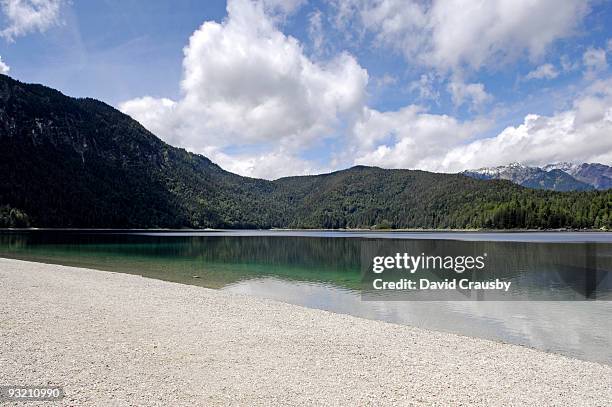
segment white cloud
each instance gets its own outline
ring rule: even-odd
[[[527,74],[525,78],[528,80],[535,79],[553,79],[557,77],[559,73],[555,67],[549,63],[541,65]]]
[[[468,2],[457,0],[426,2],[411,0],[337,0],[343,5],[338,7],[343,27],[348,27],[347,19],[357,19],[365,29],[374,33],[377,44],[391,47],[403,53],[408,61],[444,70],[468,67],[477,70],[484,66],[496,66],[526,54],[533,59],[539,58],[554,41],[574,34],[578,24],[588,12],[588,3],[581,0],[569,0],[561,2],[554,0],[544,0],[535,2],[531,0],[497,0]]]
[[[465,142],[475,135],[482,132],[487,126],[487,122],[479,121],[461,122],[455,118],[445,115],[438,115],[426,113],[420,106],[410,105],[397,111],[381,112],[366,108],[361,120],[356,123],[353,130],[355,149],[352,153],[355,157],[354,164],[374,165],[386,168],[429,168],[431,159],[445,154],[450,146]]]
[[[603,71],[607,69],[607,62],[606,53],[605,49],[589,47],[583,55],[583,63],[586,69],[585,74],[586,77],[591,79],[595,77],[596,73]]]
[[[565,72],[569,72],[574,71],[580,68],[581,65],[579,61],[572,61],[568,55],[562,55],[560,58],[560,62],[562,70]]]
[[[385,87],[397,84],[398,83],[398,79],[397,77],[387,73],[386,73],[380,77],[378,77],[374,78],[374,82],[377,86],[381,87]]]
[[[268,14],[280,14],[285,16],[290,15],[296,12],[302,6],[308,1],[306,0],[263,0],[264,6]]]
[[[333,4],[336,15],[336,27],[344,33],[346,38],[370,38],[364,32],[372,33],[374,45],[398,51],[413,68],[425,70],[425,76],[409,85],[409,90],[418,91],[422,99],[439,100],[439,91],[423,81],[432,71],[440,77],[439,84],[448,80],[446,87],[456,106],[470,102],[472,109],[478,109],[491,99],[483,85],[476,83],[466,83],[472,74],[485,68],[491,71],[505,68],[509,64],[526,57],[533,63],[538,62],[555,41],[572,36],[577,32],[580,24],[589,11],[589,2],[582,0],[569,0],[561,2],[554,0],[500,0],[478,1],[450,0],[443,1],[419,0],[328,0]]]
[[[300,161],[292,156],[302,149],[319,143],[323,138],[333,135],[339,125],[352,120],[361,110],[364,102],[368,76],[353,57],[344,53],[324,63],[314,62],[308,58],[297,40],[279,31],[261,3],[248,0],[230,0],[227,5],[228,17],[223,23],[208,21],[193,33],[184,51],[182,89],[183,94],[180,100],[175,101],[145,97],[121,103],[120,109],[134,117],[150,130],[170,143],[214,156],[223,157],[225,147],[239,146],[247,153],[233,154],[237,159],[246,160],[246,164],[237,167],[242,174],[255,175],[255,165],[249,165],[271,155],[285,153],[284,167],[289,168]]]
[[[456,106],[460,106],[465,103],[470,103],[472,108],[477,109],[481,107],[486,103],[492,100],[492,96],[486,92],[484,85],[481,83],[471,83],[467,84],[459,80],[452,80],[448,85],[448,89],[452,97],[453,102]]]
[[[427,73],[421,74],[420,79],[410,82],[408,86],[408,90],[412,92],[417,92],[421,100],[432,100],[438,103],[440,98],[440,94],[436,87],[438,79],[432,71]]]
[[[217,151],[211,151],[208,155],[213,161],[217,163],[223,168],[235,173],[247,175],[253,177],[269,179],[275,179],[286,176],[305,175],[316,174],[333,170],[328,166],[315,165],[309,161],[299,158],[293,151],[280,148],[261,154],[246,154],[230,155]]]
[[[10,67],[3,61],[1,55],[0,58],[0,73],[6,75],[10,71]]]
[[[35,31],[42,32],[59,23],[60,11],[63,0],[0,0],[0,7],[5,15],[8,25],[0,31],[0,35],[8,41],[13,42],[16,37],[22,36]]]
[[[322,14],[320,10],[316,10],[309,15],[309,20],[308,31],[309,35],[315,54],[319,55],[323,53],[324,36],[323,29],[322,18]]]
[[[245,175],[272,178],[281,176],[313,173],[353,164],[375,165],[388,168],[414,168],[451,172],[520,160],[532,165],[560,161],[610,161],[612,157],[612,82],[595,82],[576,99],[572,108],[550,116],[527,115],[521,125],[509,127],[494,137],[481,138],[492,124],[486,119],[463,120],[447,115],[429,113],[421,106],[411,105],[392,111],[380,111],[365,105],[368,74],[350,54],[343,53],[325,61],[309,58],[298,40],[279,31],[280,21],[265,3],[246,0],[229,0],[227,17],[222,23],[208,21],[193,33],[184,51],[181,97],[176,100],[146,97],[126,101],[119,107],[168,142],[206,155],[226,169]],[[441,3],[426,7],[419,3],[408,3],[409,15],[392,0],[380,0],[375,7],[360,9],[365,21],[380,21],[382,26],[375,35],[390,35],[409,21],[417,35],[415,52],[423,51],[433,58],[429,63],[441,68],[468,65],[476,69],[499,57],[500,61],[518,54],[541,55],[553,39],[570,33],[583,10],[571,1],[555,4],[564,11],[554,10],[546,0],[527,9],[538,16],[540,33],[530,40],[517,28],[521,23],[525,32],[535,32],[534,23],[524,10],[516,10],[513,2],[482,2],[482,14],[490,16],[494,7],[499,13],[494,20],[498,26],[484,29],[480,16],[474,23],[488,48],[464,42],[476,34],[457,34],[457,53],[447,53],[435,33],[447,30],[433,26]],[[458,71],[448,75],[435,69],[422,76],[410,86],[424,99],[438,99],[436,85],[445,84],[455,104],[478,108],[493,99],[482,83],[470,83]],[[302,152],[319,149],[328,142],[332,145],[332,163],[322,163],[303,158]],[[544,64],[528,75],[531,79],[552,77],[559,72],[550,64]],[[593,70],[601,68],[601,56],[586,56],[583,64]],[[453,16],[446,16],[459,29],[474,30],[470,25],[456,23]],[[461,15],[469,21],[473,12],[471,2]],[[380,86],[394,82],[392,77],[373,80]],[[316,27],[321,17],[311,14],[311,26]],[[568,4],[573,6],[573,20],[566,18]],[[551,15],[542,19],[543,10],[550,11]],[[344,7],[344,11],[350,19],[350,8]],[[447,2],[447,7],[456,7],[455,2]]]
[[[119,109],[135,118],[148,129],[157,135],[161,137],[170,144],[175,145],[181,145],[180,133],[174,130],[179,128],[180,120],[176,111],[177,106],[177,102],[167,98],[154,98],[146,95],[145,97],[133,99],[122,103]]]
[[[572,108],[551,116],[527,115],[521,125],[509,127],[494,137],[472,140],[468,138],[485,128],[478,123],[461,123],[450,117],[418,114],[413,113],[394,119],[387,113],[378,113],[366,119],[366,123],[360,123],[367,131],[357,131],[360,135],[378,130],[397,135],[381,145],[370,140],[370,151],[359,158],[356,162],[387,167],[428,169],[434,171],[457,172],[465,169],[504,164],[519,160],[527,164],[538,165],[562,161],[611,163],[612,159],[612,80],[597,81],[575,100]]]

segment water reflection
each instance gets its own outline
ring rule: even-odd
[[[264,297],[294,304],[367,318],[420,327],[426,329],[448,332],[517,344],[588,360],[612,364],[612,302],[606,301],[522,301],[518,302],[500,301],[363,301],[357,293],[322,284],[288,282],[273,278],[261,278],[236,283],[223,288],[228,291]]]
[[[522,301],[484,302],[426,301],[363,301],[361,297],[361,265],[362,245],[368,242],[363,235],[346,239],[346,233],[307,233],[299,236],[268,232],[228,233],[152,234],[49,232],[0,234],[0,256],[137,274],[158,279],[222,289],[261,296],[295,304],[363,317],[521,344],[605,363],[612,363],[612,302],[601,301],[543,302]],[[544,241],[541,235],[535,242],[509,241],[487,235],[493,241],[431,240],[429,233],[425,239],[397,241],[399,246],[414,252],[461,254],[487,252],[490,263],[486,269],[493,275],[516,283],[511,294],[516,298],[527,299],[544,294],[556,299],[568,299],[577,292],[572,286],[586,286],[584,270],[594,267],[600,274],[595,275],[597,298],[609,298],[612,288],[609,271],[612,258],[612,238],[591,244],[571,243],[561,234],[548,235],[552,241]],[[597,255],[595,264],[589,262],[588,256],[594,249]]]
[[[371,300],[513,300],[557,300],[612,299],[612,243],[570,243],[484,242],[440,240],[401,240],[367,239],[362,241],[361,262],[365,290],[364,299]],[[373,282],[381,279],[387,282],[398,282],[409,279],[418,284],[420,279],[436,282],[454,282],[458,284],[461,279],[467,282],[499,281],[509,283],[507,293],[503,290],[393,290],[381,291],[373,289]],[[373,259],[393,259],[402,255],[415,257],[420,263],[419,270],[414,274],[405,269],[413,264],[406,258],[391,262],[390,268],[378,264],[380,274],[373,271]],[[485,269],[468,268],[462,262],[468,257],[481,259]],[[457,266],[449,268],[442,267],[443,259],[458,259]]]

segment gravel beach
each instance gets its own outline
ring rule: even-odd
[[[602,406],[612,406],[612,367],[506,344],[340,315],[267,300],[124,274],[12,260],[0,259],[0,385],[62,385],[67,396],[59,402],[33,402],[26,405],[116,406],[269,405],[365,405]]]

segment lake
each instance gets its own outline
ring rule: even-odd
[[[0,256],[12,258],[142,275],[147,277],[269,298],[289,303],[367,318],[507,342],[612,365],[612,233],[546,233],[414,232],[286,231],[184,231],[159,232],[137,231],[42,231],[0,233]],[[383,245],[397,245],[410,248],[411,252],[486,252],[491,260],[488,269],[501,279],[515,283],[503,301],[429,301],[425,298],[409,297],[400,301],[385,297],[363,298],[361,270],[364,243]],[[575,301],[586,296],[589,300]]]

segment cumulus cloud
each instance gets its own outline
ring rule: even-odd
[[[459,80],[453,80],[448,84],[448,88],[455,106],[460,106],[465,103],[470,103],[472,108],[477,109],[481,107],[487,102],[491,100],[492,96],[486,92],[484,85],[481,83],[471,83],[467,84]]]
[[[263,0],[263,4],[267,12],[272,15],[276,14],[280,14],[285,16],[290,15],[296,12],[302,6],[308,1],[306,0]]]
[[[537,67],[537,68],[531,71],[524,77],[528,80],[537,79],[552,79],[556,78],[559,74],[556,68],[550,63],[546,63]]]
[[[583,55],[583,62],[585,69],[585,76],[588,78],[594,78],[597,73],[603,71],[607,69],[607,60],[606,53],[605,49],[589,47]]]
[[[386,168],[430,168],[430,160],[434,157],[439,157],[447,152],[449,147],[458,143],[465,142],[475,135],[480,133],[487,128],[487,123],[483,121],[472,121],[462,122],[453,117],[446,115],[427,114],[421,106],[411,105],[396,111],[382,112],[372,109],[366,108],[362,117],[353,127],[354,142],[357,147],[353,153],[356,158],[354,163],[359,164],[380,166]]]
[[[375,46],[394,50],[402,55],[413,68],[424,70],[426,75],[434,71],[440,78],[438,84],[449,93],[455,105],[470,104],[471,109],[479,110],[491,97],[480,83],[466,83],[472,74],[484,68],[493,71],[525,58],[536,64],[556,40],[569,37],[578,32],[579,25],[590,10],[589,1],[573,0],[559,2],[555,0],[497,0],[468,2],[461,0],[433,1],[429,0],[328,0],[334,5],[336,26],[348,38],[372,38]],[[440,90],[424,82],[425,75],[410,84],[409,90],[418,91],[422,99],[428,98],[437,100]],[[465,79],[461,81],[453,79],[458,77]],[[551,75],[553,71],[543,73]]]
[[[574,71],[580,68],[580,61],[572,61],[568,55],[562,55],[560,58],[560,64],[563,71],[564,72],[569,72]]]
[[[219,151],[211,151],[209,157],[223,168],[235,173],[268,179],[275,179],[286,176],[316,174],[333,170],[330,166],[315,164],[296,155],[294,151],[285,149],[281,147],[261,154],[234,154],[230,155]]]
[[[440,98],[440,94],[437,88],[437,83],[439,80],[434,73],[430,72],[422,74],[418,80],[413,81],[409,83],[408,88],[409,91],[417,93],[420,99],[425,100],[432,100],[438,103]]]
[[[252,155],[243,154],[235,157],[252,162],[261,162],[260,157],[285,154],[285,167],[300,162],[291,156],[295,152],[319,142],[328,135],[334,134],[337,126],[350,120],[360,112],[364,102],[368,75],[351,55],[344,53],[324,62],[314,62],[308,58],[297,40],[280,32],[267,13],[263,3],[246,0],[230,0],[227,5],[228,17],[221,23],[207,21],[193,34],[184,50],[182,89],[182,98],[176,101],[146,97],[120,103],[120,109],[134,117],[149,129],[170,143],[214,156],[223,157],[224,149],[233,146],[254,146]],[[259,176],[256,166],[247,164],[238,167],[243,174]],[[263,153],[262,146],[270,145]],[[300,173],[309,170],[305,166]]]
[[[148,96],[124,101],[120,106],[120,110],[130,115],[151,131],[162,138],[171,145],[182,145],[182,141],[177,130],[180,124],[178,115],[176,111],[177,102],[167,98],[155,98]]]
[[[413,104],[390,111],[381,111],[367,105],[368,74],[350,54],[342,53],[326,60],[309,57],[298,40],[281,32],[276,10],[291,10],[265,1],[231,0],[227,4],[228,17],[222,22],[207,21],[192,34],[184,51],[181,96],[175,100],[147,96],[126,101],[118,106],[168,142],[206,155],[226,169],[245,175],[269,178],[319,172],[355,164],[375,165],[387,168],[414,168],[451,172],[520,160],[530,164],[541,164],[557,161],[610,161],[612,157],[612,81],[596,81],[577,98],[571,108],[549,116],[527,115],[522,123],[507,128],[495,136],[483,138],[493,123],[485,119],[462,120],[448,115],[429,113],[424,107]],[[406,3],[409,14],[393,0],[383,0],[359,9],[366,24],[381,24],[374,34],[382,41],[408,26],[417,34],[415,55],[429,55],[433,59],[424,63],[441,68],[468,65],[477,69],[498,56],[502,59],[523,53],[536,57],[555,39],[570,34],[584,11],[583,6],[571,1],[552,4],[544,1],[524,7],[540,16],[533,21],[527,11],[514,9],[523,2],[482,2],[480,12],[494,17],[495,27],[490,27],[477,15],[471,2],[463,10],[454,3]],[[466,81],[469,76],[431,69],[408,87],[423,99],[438,100],[437,86],[445,85],[456,107],[466,104],[472,109],[480,108],[493,99],[482,83]],[[448,21],[468,33],[457,32],[457,49],[451,52],[442,40],[448,28],[438,28],[439,21]],[[304,151],[317,151],[324,145],[331,145],[333,161],[326,163],[304,158]],[[599,49],[588,49],[582,64],[593,71],[601,70],[603,65]],[[553,64],[543,64],[527,75],[531,79],[553,78],[559,73]],[[475,23],[461,24],[435,8],[444,6],[459,10],[463,20]],[[321,14],[310,14],[311,39],[315,37]],[[372,81],[380,87],[395,82],[396,77],[383,77]],[[355,12],[343,2],[344,18]],[[526,32],[535,32],[535,37],[529,40],[519,27]],[[467,44],[466,39],[477,36],[476,44]]]
[[[0,35],[9,42],[13,42],[15,38],[33,32],[37,31],[42,33],[59,22],[60,10],[63,0],[0,0],[0,7],[6,18],[8,25],[0,31]]]
[[[322,14],[320,10],[317,10],[309,14],[309,20],[308,31],[310,39],[312,43],[313,48],[316,54],[320,55],[323,51],[324,35],[323,31]]]
[[[379,87],[385,87],[397,84],[398,83],[398,79],[397,77],[387,73],[379,77],[375,78],[374,79],[374,83]]]
[[[581,0],[569,0],[561,2],[554,0],[544,0],[535,2],[531,0],[493,0],[482,2],[468,2],[457,0],[425,2],[413,0],[336,0],[337,8],[342,14],[340,20],[355,19],[367,30],[374,33],[377,44],[391,47],[403,53],[407,60],[443,70],[456,69],[466,67],[477,70],[486,65],[497,65],[524,55],[534,59],[539,58],[554,41],[574,34],[578,24],[588,12],[588,3]],[[349,27],[345,22],[342,27]]]
[[[612,80],[594,82],[575,100],[571,109],[549,116],[527,115],[521,125],[509,127],[494,137],[471,140],[467,139],[470,134],[475,134],[484,129],[476,123],[461,123],[451,118],[435,117],[430,124],[427,115],[422,117],[422,125],[400,131],[404,136],[394,137],[387,143],[376,148],[356,161],[386,167],[420,168],[434,171],[457,172],[465,169],[504,164],[519,160],[527,164],[538,165],[562,161],[612,163]],[[405,121],[388,119],[381,122],[380,117],[374,116],[361,126],[384,129],[384,123],[392,123],[391,127],[401,129],[396,123]],[[426,143],[428,139],[438,140],[439,145]],[[411,122],[410,126],[414,125],[415,117],[403,117]],[[432,124],[438,131],[434,133],[430,131]],[[460,137],[451,137],[456,132]],[[388,114],[380,113],[383,117]]]
[[[3,61],[1,55],[0,58],[0,73],[5,75],[9,73],[10,67]]]

